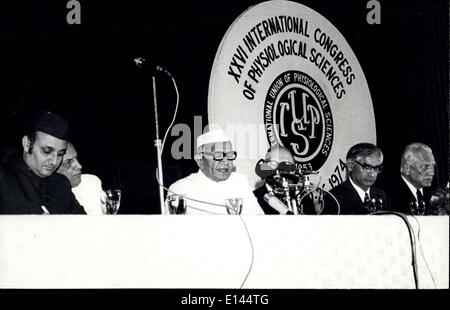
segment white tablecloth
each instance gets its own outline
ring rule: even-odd
[[[240,288],[252,262],[252,250],[243,221],[247,225],[252,241],[254,252],[253,266],[243,288],[414,288],[414,279],[411,264],[411,249],[407,228],[401,219],[395,216],[269,216],[225,216],[168,216],[152,215],[82,216],[0,216],[0,288],[7,288],[194,288]],[[420,288],[449,288],[449,221],[448,217],[417,217],[420,224],[420,243],[417,239],[418,276]],[[409,217],[417,238],[418,224]]]

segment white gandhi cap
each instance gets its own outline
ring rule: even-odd
[[[232,141],[227,137],[222,129],[215,129],[210,131],[199,136],[198,135],[197,142],[197,148],[201,147],[203,145],[211,143]]]

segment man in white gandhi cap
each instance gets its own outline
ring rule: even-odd
[[[246,177],[234,171],[234,166],[233,162],[236,158],[237,154],[233,149],[231,141],[226,135],[223,130],[219,128],[215,128],[197,137],[197,150],[194,158],[199,168],[198,172],[193,173],[171,185],[168,192],[168,197],[175,195],[182,196],[186,206],[186,210],[185,214],[228,214],[226,206],[226,201],[231,198],[242,198],[242,214],[264,214],[254,195]],[[170,213],[167,208],[166,214]]]

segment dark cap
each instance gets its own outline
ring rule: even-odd
[[[67,140],[68,130],[69,125],[67,121],[63,118],[52,112],[48,111],[39,110],[32,116],[30,126],[33,130],[40,131],[60,139],[63,140]]]

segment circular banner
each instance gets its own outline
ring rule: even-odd
[[[208,111],[209,125],[217,125],[223,128],[230,137],[238,156],[235,162],[237,171],[246,175],[254,187],[261,180],[255,173],[256,162],[263,157],[270,146],[281,145],[289,149],[297,162],[306,170],[319,171],[323,188],[327,190],[345,180],[345,156],[350,146],[362,142],[376,143],[376,128],[371,96],[363,71],[355,55],[343,36],[328,20],[313,10],[301,4],[288,1],[268,1],[250,8],[235,20],[226,33],[218,49],[211,73],[208,98]]]

